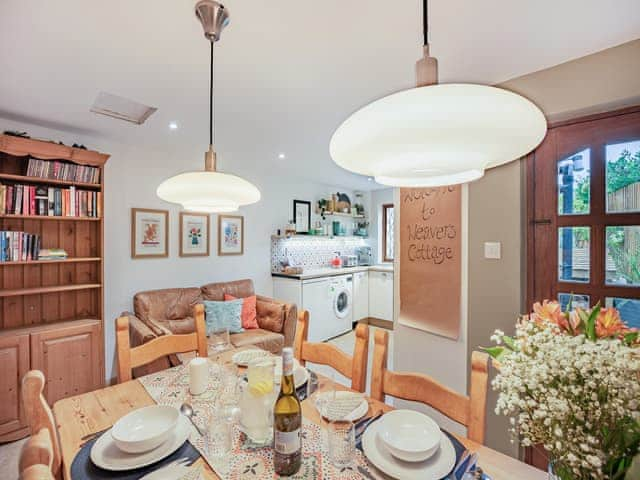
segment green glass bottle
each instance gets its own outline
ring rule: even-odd
[[[301,437],[302,417],[301,405],[296,393],[293,374],[293,349],[286,346],[283,350],[283,375],[280,392],[274,408],[274,469],[277,474],[284,476],[294,475],[300,469],[302,458],[302,441]]]

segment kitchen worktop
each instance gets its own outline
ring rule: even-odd
[[[309,269],[305,270],[300,274],[288,274],[280,272],[272,272],[272,277],[291,278],[291,279],[304,280],[316,278],[326,277],[350,274],[366,271],[379,271],[393,273],[393,264],[389,263],[390,264],[380,264],[369,266],[346,267],[340,268],[335,268],[329,267]]]

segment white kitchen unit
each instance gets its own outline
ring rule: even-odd
[[[369,317],[369,271],[361,271],[353,274],[353,321],[357,321],[365,319]]]
[[[382,320],[393,321],[394,280],[394,276],[393,271],[384,271],[371,268],[368,273],[369,301],[369,317]]]

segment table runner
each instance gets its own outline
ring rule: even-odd
[[[221,386],[218,373],[219,366],[211,361],[210,366],[209,384],[205,392],[198,396],[192,396],[189,392],[189,378],[187,365],[182,365],[142,377],[138,379],[157,404],[173,406],[177,408],[183,403],[190,403],[195,411],[194,419],[199,426],[205,427],[209,421],[209,417]],[[273,451],[271,447],[255,447],[249,439],[234,426],[233,446],[230,454],[222,458],[208,456],[204,440],[193,427],[189,440],[216,473],[223,480],[257,479],[264,478],[278,478],[273,469]],[[361,467],[370,471],[363,454],[357,449],[352,467],[341,469],[334,467],[329,460],[323,431],[319,425],[303,418],[302,434],[303,440],[303,464],[298,473],[290,478],[298,480],[361,480],[362,476],[356,468]]]

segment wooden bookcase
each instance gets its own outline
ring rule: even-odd
[[[16,215],[0,214],[0,230],[23,231],[41,236],[41,248],[64,248],[69,256],[64,260],[0,262],[0,442],[15,440],[28,434],[20,400],[20,384],[22,376],[30,369],[42,369],[47,380],[45,393],[50,404],[62,398],[100,388],[104,382],[104,289],[103,278],[104,227],[102,218],[89,217]],[[73,186],[81,190],[101,192],[99,210],[104,216],[104,167],[109,155],[43,141],[0,135],[0,183],[4,185],[16,184],[67,188]],[[54,160],[99,168],[100,183],[87,183],[26,176],[29,157],[45,160]]]

